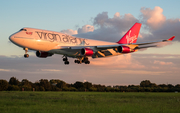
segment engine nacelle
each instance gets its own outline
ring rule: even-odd
[[[94,53],[95,52],[91,49],[87,48],[82,48],[81,51],[81,55],[88,56],[92,56]]]
[[[120,53],[130,53],[131,51],[131,49],[129,47],[125,46],[119,46],[118,48],[117,46],[117,51]]]
[[[54,55],[47,52],[37,51],[36,51],[36,56],[40,58],[44,58]]]

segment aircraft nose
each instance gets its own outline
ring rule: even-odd
[[[9,39],[12,43],[13,42],[14,36],[15,35],[11,35],[10,37],[9,35]]]

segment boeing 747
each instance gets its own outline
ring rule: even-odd
[[[76,58],[75,63],[79,64],[83,63],[88,64],[91,62],[88,59],[88,57],[97,58],[106,57],[124,54],[136,52],[139,49],[152,47],[156,47],[158,43],[162,42],[171,41],[176,37],[172,35],[172,37],[168,39],[155,42],[140,43],[136,43],[141,26],[141,23],[135,23],[119,41],[115,42],[110,42],[95,40],[90,39],[80,38],[73,36],[72,36],[58,32],[51,31],[39,29],[29,28],[23,28],[9,37],[10,41],[14,43],[16,45],[23,48],[25,51],[24,57],[27,58],[29,57],[29,54],[27,54],[28,50],[35,50],[36,52],[36,56],[40,58],[44,58],[49,57],[55,54],[59,54],[64,56],[63,57],[64,64],[68,65],[69,64],[68,57]]]

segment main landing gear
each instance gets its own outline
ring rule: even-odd
[[[68,65],[69,63],[67,56],[62,56],[64,57],[63,60],[65,65]]]
[[[88,64],[90,64],[90,60],[89,62],[88,57],[84,56],[86,57],[78,57],[77,60],[74,60],[75,63],[79,64],[83,63]],[[69,65],[69,62],[67,56],[65,56],[67,55],[63,56],[63,60],[65,65]]]
[[[79,64],[83,63],[88,64],[90,64],[90,60],[89,62],[88,57],[80,57],[82,58],[78,58],[78,60],[74,60],[75,63]]]
[[[29,54],[27,54],[28,50],[28,48],[24,48],[25,52],[24,57],[27,58],[29,57]]]

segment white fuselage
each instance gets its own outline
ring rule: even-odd
[[[32,50],[41,51],[49,51],[55,49],[60,49],[64,47],[65,45],[66,47],[69,46],[73,47],[80,46],[85,46],[110,45],[116,44],[118,43],[114,43],[108,42],[95,40],[89,39],[79,38],[72,36],[71,36],[58,32],[51,31],[38,29],[28,28],[24,28],[25,30],[20,31],[10,36],[10,40],[15,44],[23,48],[28,48]],[[59,54],[61,54],[60,52]]]

